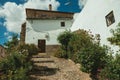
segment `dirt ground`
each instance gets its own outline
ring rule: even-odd
[[[58,58],[51,56],[49,56],[45,53],[39,53],[39,54],[33,57],[32,59],[34,62],[34,66],[35,64],[33,71],[31,72],[31,79],[33,80],[32,78],[34,78],[34,80],[87,80],[91,80],[89,76],[90,75],[81,71],[80,70],[80,66],[79,64],[75,64],[73,61],[64,59],[62,58]]]

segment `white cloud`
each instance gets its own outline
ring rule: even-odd
[[[23,6],[22,5],[18,5],[14,3],[8,2],[3,6],[3,8],[0,12],[0,16],[5,17],[5,21],[4,25],[6,26],[7,30],[12,32],[16,32],[16,33],[20,31],[20,27],[21,25],[25,20],[25,15],[23,10],[24,10]]]
[[[8,36],[9,34],[9,32],[5,32],[4,35],[4,36]]]
[[[83,8],[85,5],[87,1],[88,0],[79,0],[78,6],[79,4],[80,8]]]
[[[51,4],[52,4],[52,6],[53,10],[57,10],[57,9],[60,4],[58,1],[54,0],[29,0],[28,2],[23,5],[27,8],[31,8],[40,9],[48,10],[48,5]],[[33,5],[33,3],[34,3],[34,4]]]
[[[8,31],[12,32],[19,33],[21,29],[21,24],[25,21],[26,17],[25,14],[26,16],[25,12],[25,8],[28,8],[41,9],[47,10],[48,9],[48,5],[51,3],[53,7],[52,9],[54,10],[58,10],[57,9],[60,4],[58,1],[54,0],[24,0],[27,1],[26,3],[18,5],[16,3],[10,2],[5,3],[5,5],[1,7],[0,8],[0,17],[4,17],[5,19],[5,23],[4,24],[6,27]]]

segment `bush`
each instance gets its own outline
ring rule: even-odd
[[[110,58],[106,61],[108,61],[105,67],[101,72],[100,75],[100,79],[103,80],[120,80],[120,54],[116,54],[115,57],[111,56],[108,57]]]
[[[106,48],[98,46],[99,45],[94,45],[92,46],[90,47],[92,48],[85,48],[78,54],[79,56],[78,61],[79,59],[79,61],[82,66],[81,65],[81,70],[85,72],[90,73],[90,75],[93,80],[97,80],[98,79],[97,75],[98,77],[99,70],[104,68],[105,64],[107,63],[106,59],[107,57],[107,53],[105,52]]]
[[[116,29],[111,29],[112,36],[108,38],[107,38],[110,43],[114,45],[116,45],[120,47],[120,22],[116,27]]]
[[[17,35],[14,35],[12,38],[12,40],[7,42],[7,43],[4,44],[7,46],[7,50],[8,54],[6,58],[0,61],[0,71],[1,69],[3,73],[0,77],[0,80],[29,80],[29,75],[28,77],[29,72],[32,68],[33,65],[31,61],[30,63],[30,60],[33,54],[34,55],[38,53],[38,51],[37,47],[33,44],[27,45],[29,44],[22,45],[18,45],[19,41],[17,38]]]
[[[59,58],[61,54],[61,57],[68,58],[68,45],[71,38],[74,35],[70,31],[66,31],[60,34],[57,39],[58,41],[61,44],[61,52],[59,48],[59,52],[60,52]],[[59,53],[58,54],[59,54]]]
[[[106,47],[103,47],[99,45],[100,36],[99,35],[95,37],[87,31],[83,30],[79,30],[73,33],[69,32],[68,31],[67,35],[65,31],[62,35],[58,36],[62,38],[58,39],[62,46],[63,46],[67,46],[67,48],[65,49],[62,47],[61,47],[60,51],[57,52],[59,52],[59,56],[64,57],[62,58],[66,58],[66,56],[74,61],[74,62],[82,64],[81,65],[81,70],[83,71],[91,74],[91,78],[94,80],[95,80],[99,79],[97,78],[98,72],[99,69],[103,68],[106,63],[105,57],[106,58],[107,58],[107,54]],[[66,44],[64,43],[67,42]]]
[[[58,48],[54,54],[55,57],[62,58],[66,58],[67,60],[68,57],[66,51],[65,51],[60,48]]]
[[[120,51],[117,51],[116,55],[114,56],[110,55],[108,59],[107,58],[107,62],[105,68],[101,71],[100,76],[101,80],[120,80]],[[112,44],[118,46],[119,46],[120,49],[120,23],[119,23],[116,28],[117,29],[113,29],[111,30],[112,36],[108,38],[108,41]]]
[[[79,52],[84,48],[90,47],[93,43],[92,42],[92,38],[87,31],[83,30],[79,30],[73,33],[74,34],[71,38],[69,42],[69,48],[68,46],[69,54],[69,58],[70,58],[76,62],[78,62],[77,59],[78,52]]]
[[[24,45],[20,45],[17,49],[20,53],[24,53],[25,54],[29,57],[32,57],[32,55],[36,55],[38,52],[38,48],[33,44],[26,44]]]
[[[30,62],[28,62],[25,58],[27,57],[25,55],[17,53],[17,52],[13,53],[10,55],[6,57],[8,58],[3,59],[0,63],[0,70],[1,68],[4,72],[4,73],[0,78],[0,79],[4,80],[8,79],[6,80],[24,80],[24,79],[26,75],[26,79],[27,77],[28,71],[31,70],[32,66]],[[23,79],[15,79],[16,77],[20,77]],[[23,76],[20,75],[19,74],[25,75]],[[18,76],[15,75],[18,74],[18,75]],[[21,73],[22,72],[24,73]]]

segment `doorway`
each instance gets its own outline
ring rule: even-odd
[[[40,54],[41,53],[45,53],[46,51],[46,40],[44,39],[39,39],[38,42],[38,46]]]

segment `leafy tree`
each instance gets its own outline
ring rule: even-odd
[[[105,79],[110,80],[120,80],[120,51],[118,51],[117,54],[113,55],[115,56],[111,55],[110,55],[107,61],[105,68],[101,71],[100,76],[101,74],[100,78],[101,76],[101,80],[107,80]],[[113,37],[109,37],[108,40],[108,42],[109,40],[111,44],[116,45],[120,47],[120,23],[119,23],[116,28],[117,29],[113,29],[111,30],[112,36]]]
[[[61,44],[61,48],[66,52],[63,53],[66,58],[68,58],[67,51],[68,53],[68,45],[71,38],[73,34],[69,31],[66,31],[62,33],[58,36],[57,40],[59,40],[57,41]]]
[[[111,29],[112,37],[109,37],[108,40],[111,44],[116,45],[120,47],[120,23],[118,24],[116,29]]]
[[[78,61],[76,60],[74,60],[74,56],[75,58],[76,59],[76,58],[78,54],[76,54],[80,51],[82,50],[80,49],[90,46],[92,42],[92,38],[91,37],[88,33],[87,31],[83,30],[77,30],[79,31],[74,32],[72,37],[71,38],[69,42],[69,48],[68,46],[69,54],[69,58],[71,58],[76,62]]]
[[[0,70],[1,68],[4,72],[4,73],[0,78],[0,79],[5,80],[24,80],[24,78],[28,78],[27,73],[28,75],[28,71],[31,69],[28,67],[32,66],[30,62],[27,62],[26,58],[25,60],[26,56],[22,54],[17,53],[19,52],[16,52],[12,53],[12,54],[8,56],[0,62]],[[14,79],[17,77],[18,77],[18,79]],[[21,74],[23,75],[20,75]]]
[[[98,80],[99,70],[103,69],[106,63],[107,53],[105,52],[106,48],[104,47],[99,46],[94,44],[94,46],[93,44],[90,48],[90,46],[81,50],[78,54],[79,58],[78,56],[79,63],[81,64],[81,70],[85,72],[90,73],[91,78],[94,80]]]
[[[18,45],[19,43],[19,39],[18,41],[17,35],[13,35],[12,40],[7,42],[7,43],[4,44],[7,46],[7,51],[9,54],[4,59],[0,61],[0,69],[3,70],[3,74],[0,76],[0,80],[29,80],[29,75],[28,77],[29,72],[32,68],[32,64],[33,65],[31,61],[30,60],[30,59],[32,56],[33,55],[37,53],[38,53],[38,51],[37,47],[33,44],[27,45],[29,44],[22,45]]]
[[[62,36],[60,36],[60,39],[58,39],[63,46],[66,46],[66,48],[64,49],[62,47],[61,52],[63,52],[64,50],[68,50],[64,52],[68,52],[66,53],[67,57],[71,59],[77,63],[80,63],[81,65],[81,70],[83,71],[91,74],[91,78],[94,80],[97,80],[98,78],[99,69],[101,69],[105,66],[106,62],[106,58],[108,57],[107,54],[107,50],[105,46],[103,47],[99,45],[101,44],[98,44],[100,39],[99,37],[101,36],[99,36],[95,37],[87,31],[85,30],[81,30],[81,29],[75,32],[71,33],[69,33],[67,31],[67,35],[66,32],[62,34]]]
[[[16,45],[17,47],[19,43],[18,36],[17,34],[13,34],[11,41],[9,41],[3,44],[7,47],[8,52],[11,51],[16,48]]]
[[[81,64],[81,70],[83,71],[91,74],[91,78],[94,80],[97,80],[98,78],[97,76],[99,72],[98,70],[101,69],[105,66],[106,62],[107,55],[106,46],[101,47],[99,43],[98,45],[99,39],[98,37],[92,37],[94,36],[87,31],[83,30],[79,30],[75,32],[74,31],[74,35],[71,39],[69,43],[69,54],[71,59],[76,62]]]
[[[100,79],[103,80],[107,80],[105,79],[110,80],[120,80],[120,54],[116,54],[114,57],[112,56],[109,57],[107,61],[108,61],[105,67],[101,72],[100,75]]]

